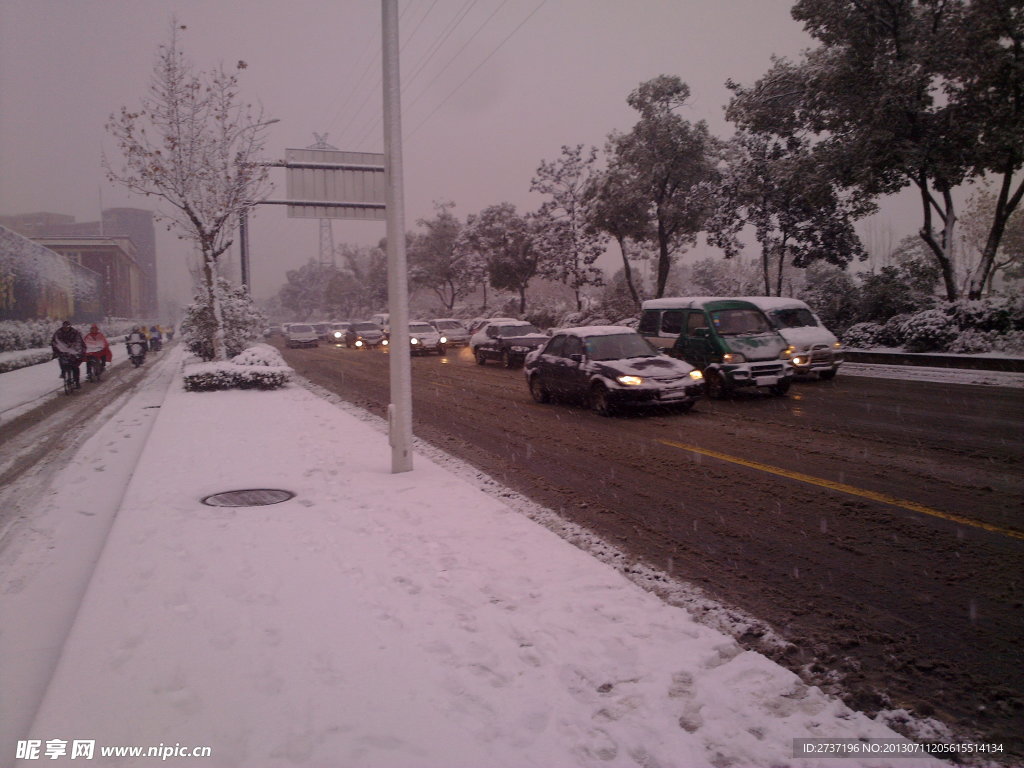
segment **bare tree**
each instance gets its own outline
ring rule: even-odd
[[[173,20],[169,43],[160,46],[149,91],[136,111],[123,107],[118,115],[111,115],[106,127],[117,141],[124,161],[116,168],[104,157],[103,164],[109,179],[148,197],[156,197],[168,205],[157,214],[184,240],[193,242],[200,254],[202,287],[215,319],[211,342],[215,359],[223,359],[225,350],[219,281],[219,259],[230,246],[239,217],[269,192],[267,167],[259,164],[268,126],[277,121],[265,119],[261,108],[240,101],[237,74],[227,73],[222,66],[205,73],[196,73],[179,46],[179,33],[186,28]],[[245,61],[238,61],[237,70],[246,69]]]

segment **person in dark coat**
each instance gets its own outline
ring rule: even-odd
[[[53,357],[59,360],[62,378],[66,370],[71,370],[75,387],[80,389],[80,366],[85,354],[85,342],[80,332],[68,321],[64,321],[61,327],[53,335],[51,339],[51,346]]]

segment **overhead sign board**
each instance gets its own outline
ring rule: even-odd
[[[384,154],[312,149],[286,149],[287,189],[288,216],[293,218],[379,220],[386,220],[386,190],[384,170]]]

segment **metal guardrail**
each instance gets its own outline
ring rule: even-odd
[[[844,359],[850,362],[872,364],[897,365],[994,371],[1024,373],[1024,359],[934,354],[922,353],[918,354],[863,351],[844,349]]]

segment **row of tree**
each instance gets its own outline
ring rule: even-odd
[[[674,261],[702,233],[729,258],[742,251],[742,233],[751,230],[759,245],[763,293],[780,294],[786,268],[825,262],[842,267],[865,255],[853,223],[876,210],[879,200],[909,187],[919,191],[922,216],[919,234],[939,270],[947,299],[957,300],[958,193],[968,184],[991,182],[987,222],[974,235],[985,241],[967,282],[968,297],[983,295],[995,274],[1020,254],[1005,255],[1004,240],[1024,193],[1020,175],[1024,154],[1024,9],[1019,0],[797,0],[791,12],[819,44],[796,62],[776,58],[768,72],[751,87],[729,82],[733,95],[725,112],[737,131],[728,141],[711,136],[705,122],[690,123],[678,114],[690,91],[677,76],[663,75],[641,84],[626,100],[640,115],[630,132],[610,134],[600,168],[596,150],[564,146],[560,159],[541,163],[531,187],[547,197],[538,211],[520,215],[510,203],[495,204],[459,222],[446,202],[409,238],[411,285],[432,290],[448,310],[470,290],[493,288],[516,292],[524,312],[527,286],[534,277],[553,278],[573,288],[579,308],[583,289],[602,280],[593,263],[614,239],[622,255],[624,282],[635,305],[641,298],[631,270],[638,257],[655,261],[654,297],[664,295]],[[111,179],[171,204],[170,220],[202,253],[203,297],[214,319],[213,354],[221,357],[219,263],[240,215],[259,202],[267,175],[257,160],[270,122],[238,99],[236,76],[219,69],[204,78],[191,71],[178,48],[176,25],[169,45],[161,48],[150,96],[139,111],[122,110],[107,126],[119,141],[126,162],[119,170],[107,165]],[[372,258],[358,269],[349,264],[336,277],[333,293],[357,301],[376,301]]]

